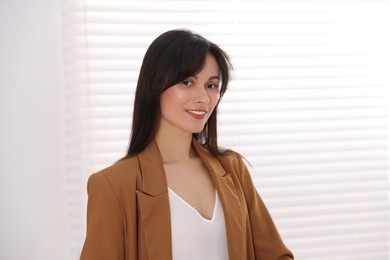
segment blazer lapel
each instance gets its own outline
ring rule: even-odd
[[[147,147],[145,150],[138,155],[140,164],[141,173],[140,188],[137,192],[137,197],[139,206],[140,228],[139,232],[144,232],[146,248],[148,254],[148,258],[152,260],[155,259],[163,260],[168,259],[172,259],[170,211],[166,179],[164,171],[162,159],[156,142],[153,140]]]
[[[224,214],[228,245],[229,259],[245,259],[245,247],[244,243],[245,239],[244,235],[245,221],[241,212],[242,206],[237,195],[236,189],[230,173],[225,170],[217,158],[209,153],[207,149],[202,146],[195,140],[193,140],[192,144],[209,173],[220,198]]]

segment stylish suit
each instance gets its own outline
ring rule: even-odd
[[[171,240],[171,230],[169,200],[166,180],[161,156],[156,143],[152,141],[145,150],[136,156],[120,161],[109,167],[91,176],[88,183],[87,233],[85,242],[81,255],[81,260],[165,260],[172,259]],[[292,253],[284,244],[262,200],[254,187],[249,173],[242,160],[237,154],[233,153],[216,158],[194,139],[192,145],[210,174],[213,183],[219,195],[224,213],[227,236],[229,259],[234,260],[254,259],[271,260],[278,259],[282,260],[293,259]]]

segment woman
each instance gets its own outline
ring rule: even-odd
[[[186,30],[173,30],[160,35],[150,46],[145,55],[139,76],[135,99],[131,140],[127,155],[117,163],[91,176],[88,183],[87,235],[80,260],[186,259],[212,260],[217,259],[293,259],[292,253],[284,245],[266,208],[252,183],[250,176],[240,156],[236,152],[219,150],[217,143],[217,106],[228,86],[230,65],[229,58],[218,46],[199,35]]]

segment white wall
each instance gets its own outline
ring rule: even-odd
[[[67,209],[64,188],[65,184],[63,150],[63,110],[61,76],[60,19],[59,0],[0,0],[0,213],[0,259],[9,260],[58,260],[67,259]]]

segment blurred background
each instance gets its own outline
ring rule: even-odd
[[[199,33],[218,44],[230,54],[235,70],[233,79],[219,109],[219,142],[221,146],[232,148],[244,155],[252,165],[251,170],[254,182],[270,211],[286,243],[294,252],[297,259],[389,259],[390,238],[389,181],[389,148],[390,82],[389,63],[390,1],[369,0],[255,1],[156,1],[0,0],[0,259],[59,260],[78,259],[85,235],[86,183],[90,174],[111,164],[124,155],[130,133],[132,106],[138,73],[144,53],[151,42],[164,31],[177,28],[187,28]]]

